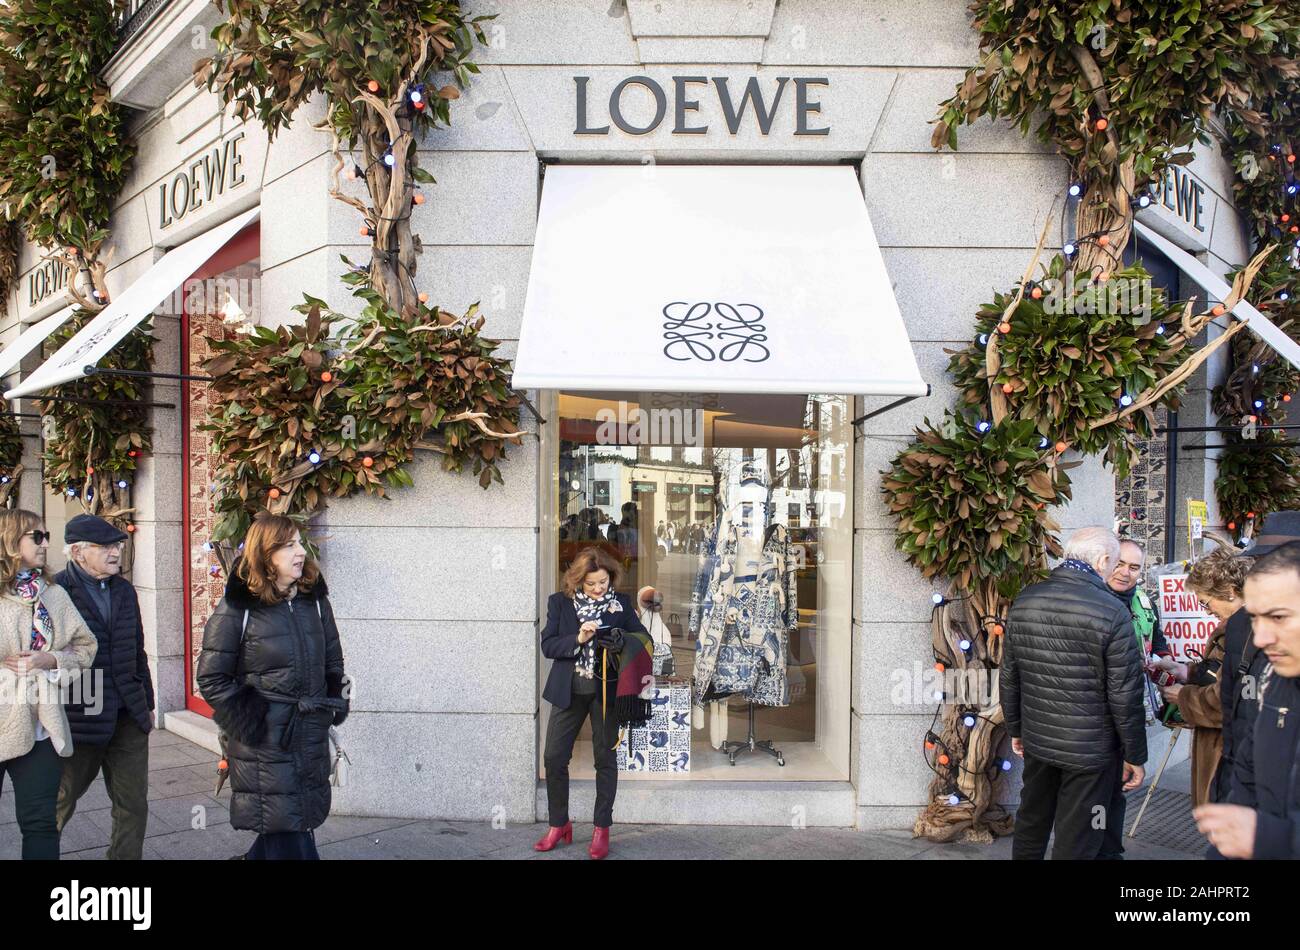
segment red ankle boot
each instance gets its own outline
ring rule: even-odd
[[[572,822],[567,822],[563,827],[550,827],[545,835],[534,844],[535,851],[543,852],[550,851],[558,844],[562,842],[569,845],[572,841],[573,831]]]
[[[595,827],[591,844],[589,848],[589,854],[592,859],[603,859],[609,854],[609,828]]]

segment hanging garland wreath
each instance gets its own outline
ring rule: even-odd
[[[95,374],[52,388],[49,399],[36,397],[39,413],[51,423],[43,458],[47,486],[79,501],[86,512],[97,515],[133,533],[135,529],[130,502],[130,487],[141,459],[151,451],[151,432],[147,423],[147,410],[142,404],[148,392],[144,378]],[[154,343],[148,322],[136,327],[97,364],[103,369],[148,370],[152,365]],[[45,341],[47,358],[74,336],[95,315],[80,309]]]
[[[1214,487],[1224,525],[1235,539],[1244,541],[1260,531],[1270,513],[1297,507],[1300,502],[1295,479],[1297,453],[1285,430],[1260,428],[1286,421],[1286,410],[1300,388],[1300,372],[1262,340],[1246,334],[1237,338],[1232,345],[1232,367],[1226,379],[1213,389],[1210,405],[1223,424],[1240,426],[1222,433],[1225,449],[1220,455]],[[1276,254],[1259,276],[1250,301],[1281,329],[1295,338],[1300,310],[1293,297],[1296,271],[1290,260]]]
[[[501,479],[496,463],[505,457],[505,444],[520,444],[518,397],[510,392],[501,361],[492,354],[495,344],[478,337],[474,311],[461,320],[435,309],[423,312],[426,321],[413,327],[388,308],[374,291],[363,287],[356,293],[368,303],[358,321],[325,309],[325,302],[309,297],[295,309],[307,316],[303,324],[252,329],[246,337],[209,340],[215,355],[203,364],[216,398],[201,429],[212,432],[212,448],[219,461],[215,474],[217,522],[212,539],[227,570],[231,551],[260,509],[286,514],[303,524],[324,508],[327,499],[363,493],[385,497],[387,490],[414,484],[406,468],[419,448],[443,453],[444,467],[455,472],[470,464],[484,487]]]

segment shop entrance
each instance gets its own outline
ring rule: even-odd
[[[211,718],[212,710],[199,694],[195,677],[205,623],[223,596],[226,577],[211,570],[219,562],[207,546],[214,524],[211,487],[213,471],[209,451],[209,434],[199,430],[210,406],[206,383],[181,381],[182,500],[182,543],[185,554],[182,578],[186,657],[186,708]],[[180,373],[203,376],[201,365],[212,354],[207,339],[228,337],[258,322],[260,293],[260,224],[255,222],[244,229],[185,282],[180,333]]]

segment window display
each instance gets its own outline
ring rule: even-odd
[[[752,394],[562,393],[555,396],[558,426],[548,428],[558,476],[553,484],[549,565],[557,578],[584,547],[598,546],[617,559],[624,573],[618,590],[632,597],[655,644],[651,721],[621,736],[618,764],[634,777],[812,779],[847,778],[852,574],[851,402],[849,397]],[[575,778],[591,757],[574,752]]]

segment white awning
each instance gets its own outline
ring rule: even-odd
[[[66,322],[76,310],[77,306],[68,306],[52,315],[26,328],[21,335],[0,353],[0,379],[8,375],[18,368],[23,358],[36,349],[56,330]]]
[[[875,394],[918,397],[926,393],[853,168],[846,166],[553,165],[546,170],[513,386],[522,389]]]
[[[125,291],[117,297],[29,377],[5,393],[7,399],[37,393],[84,376],[86,367],[95,365],[136,326],[147,318],[158,305],[246,226],[259,218],[260,209],[254,208],[171,250]]]
[[[1140,236],[1172,261],[1180,270],[1217,300],[1221,301],[1227,298],[1231,292],[1231,285],[1213,272],[1203,263],[1144,224],[1134,221],[1134,229]],[[1276,351],[1296,368],[1300,369],[1300,345],[1243,298],[1232,310],[1232,315],[1247,323],[1247,328]]]

